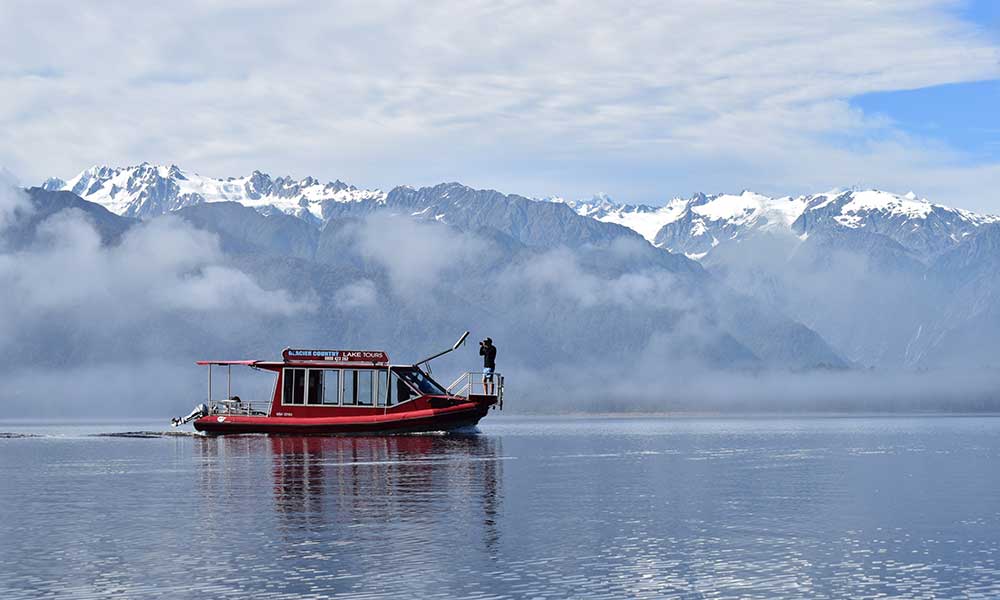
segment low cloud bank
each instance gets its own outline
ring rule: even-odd
[[[39,226],[36,243],[27,250],[0,255],[0,284],[5,290],[0,309],[15,318],[5,320],[1,333],[9,340],[33,321],[67,320],[83,325],[92,325],[105,331],[147,320],[159,314],[188,311],[208,314],[226,311],[244,311],[266,315],[290,315],[308,308],[283,291],[262,289],[245,273],[226,266],[216,238],[211,234],[197,230],[177,219],[166,217],[143,223],[128,231],[119,245],[104,247],[97,231],[82,212],[66,209],[50,217]]]
[[[32,211],[32,206],[28,197],[18,186],[16,178],[7,170],[0,168],[0,235],[9,226],[18,220],[27,217]],[[0,243],[0,249],[4,248]]]
[[[784,371],[728,372],[668,363],[623,370],[617,366],[592,363],[564,365],[541,371],[520,365],[502,368],[507,373],[511,393],[506,406],[514,411],[534,413],[595,412],[664,412],[726,414],[755,413],[896,413],[929,412],[952,413],[981,412],[1000,413],[1000,370],[971,370],[945,369],[932,371],[870,370],[792,372]],[[640,365],[652,356],[640,358]]]
[[[448,346],[462,329],[473,329],[472,341],[491,335],[500,347],[499,367],[507,376],[507,409],[517,412],[642,411],[663,412],[996,411],[1000,374],[994,370],[888,371],[842,370],[788,371],[761,364],[727,329],[725,303],[698,288],[700,275],[673,273],[649,258],[648,248],[628,240],[603,249],[526,249],[503,238],[457,231],[442,224],[377,214],[356,222],[338,224],[335,260],[314,263],[225,256],[215,235],[169,216],[135,225],[115,244],[107,246],[83,212],[67,209],[41,222],[31,245],[0,251],[0,315],[0,351],[8,357],[0,387],[9,415],[55,417],[169,415],[182,413],[204,398],[204,374],[190,364],[196,358],[268,357],[285,343],[384,348],[398,361],[415,360]],[[482,364],[472,343],[435,364],[435,373],[446,385],[454,374]],[[6,227],[30,216],[30,204],[20,192],[0,185],[0,215]],[[268,397],[272,378],[267,374],[246,388],[241,382],[235,390],[249,400]],[[303,282],[294,292],[280,282]]]

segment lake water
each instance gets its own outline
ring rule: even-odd
[[[0,423],[0,432],[32,432],[44,437],[0,439],[0,598],[453,598],[993,598],[1000,597],[1000,419],[984,417],[666,419],[660,418],[513,418],[490,414],[478,435],[320,438],[264,437],[92,437],[91,432],[162,429],[162,423],[64,426]]]

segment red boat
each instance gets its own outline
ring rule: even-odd
[[[301,434],[409,433],[414,432],[451,431],[474,426],[494,407],[502,408],[504,382],[502,374],[495,374],[490,384],[482,381],[482,373],[465,372],[448,387],[441,386],[420,366],[461,346],[468,335],[467,331],[451,348],[414,364],[391,365],[387,353],[379,351],[284,349],[281,361],[235,360],[217,360],[197,361],[197,365],[208,366],[208,402],[197,407],[187,417],[172,419],[172,425],[178,426],[193,420],[195,429],[212,434],[238,433]],[[271,399],[263,401],[246,401],[232,394],[232,366],[244,366],[257,370],[274,372],[276,376]],[[225,399],[213,399],[213,366],[227,369],[227,393]]]

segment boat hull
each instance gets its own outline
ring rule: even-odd
[[[258,433],[295,435],[380,434],[388,434],[449,431],[475,426],[488,412],[490,405],[476,402],[469,402],[454,406],[438,409],[428,409],[397,413],[335,417],[286,417],[230,415],[214,414],[200,418],[194,422],[194,429],[210,434],[235,434]]]

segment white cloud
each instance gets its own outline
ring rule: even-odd
[[[0,43],[6,66],[0,68],[5,93],[0,100],[0,161],[34,178],[72,174],[90,163],[175,162],[208,174],[231,175],[257,168],[351,179],[362,184],[428,183],[453,179],[527,194],[580,196],[599,188],[645,200],[677,191],[764,187],[789,194],[863,181],[885,187],[914,187],[926,195],[959,186],[962,197],[995,189],[998,166],[964,167],[954,151],[903,138],[846,104],[856,94],[998,77],[997,45],[950,12],[958,5],[951,0],[768,2],[739,3],[717,0],[692,3],[535,3],[255,2],[171,3],[163,8],[94,2],[6,4],[0,11],[7,26]],[[948,199],[971,207],[975,200]]]
[[[338,290],[335,296],[335,303],[338,308],[347,309],[371,306],[377,304],[377,290],[375,285],[370,279],[363,279],[351,283]]]
[[[30,215],[33,211],[30,201],[22,189],[18,187],[16,178],[6,170],[0,168],[0,234],[6,228],[16,223],[19,219]]]
[[[244,272],[226,266],[216,237],[168,216],[144,223],[127,232],[119,246],[102,246],[99,234],[82,212],[72,209],[57,213],[39,225],[39,241],[33,248],[0,254],[0,288],[4,289],[0,309],[6,316],[0,324],[4,345],[37,336],[39,330],[57,325],[101,340],[144,323],[151,324],[176,314],[224,317],[233,314],[264,316],[293,316],[313,308],[310,304],[296,300],[283,290],[264,290]]]
[[[477,236],[456,230],[449,230],[437,223],[424,223],[409,218],[376,213],[358,223],[356,227],[347,232],[361,256],[385,268],[395,291],[399,297],[411,301],[422,301],[426,290],[448,282],[461,281],[462,269],[473,261],[487,261],[493,256],[490,246]]]
[[[503,292],[520,296],[523,302],[533,301],[547,304],[558,298],[570,301],[582,307],[590,307],[611,305],[642,310],[655,309],[694,310],[696,305],[683,286],[679,285],[671,273],[663,270],[644,272],[629,272],[612,277],[595,274],[585,269],[574,252],[565,248],[558,248],[537,256],[527,263],[509,266],[498,274],[498,286]]]

